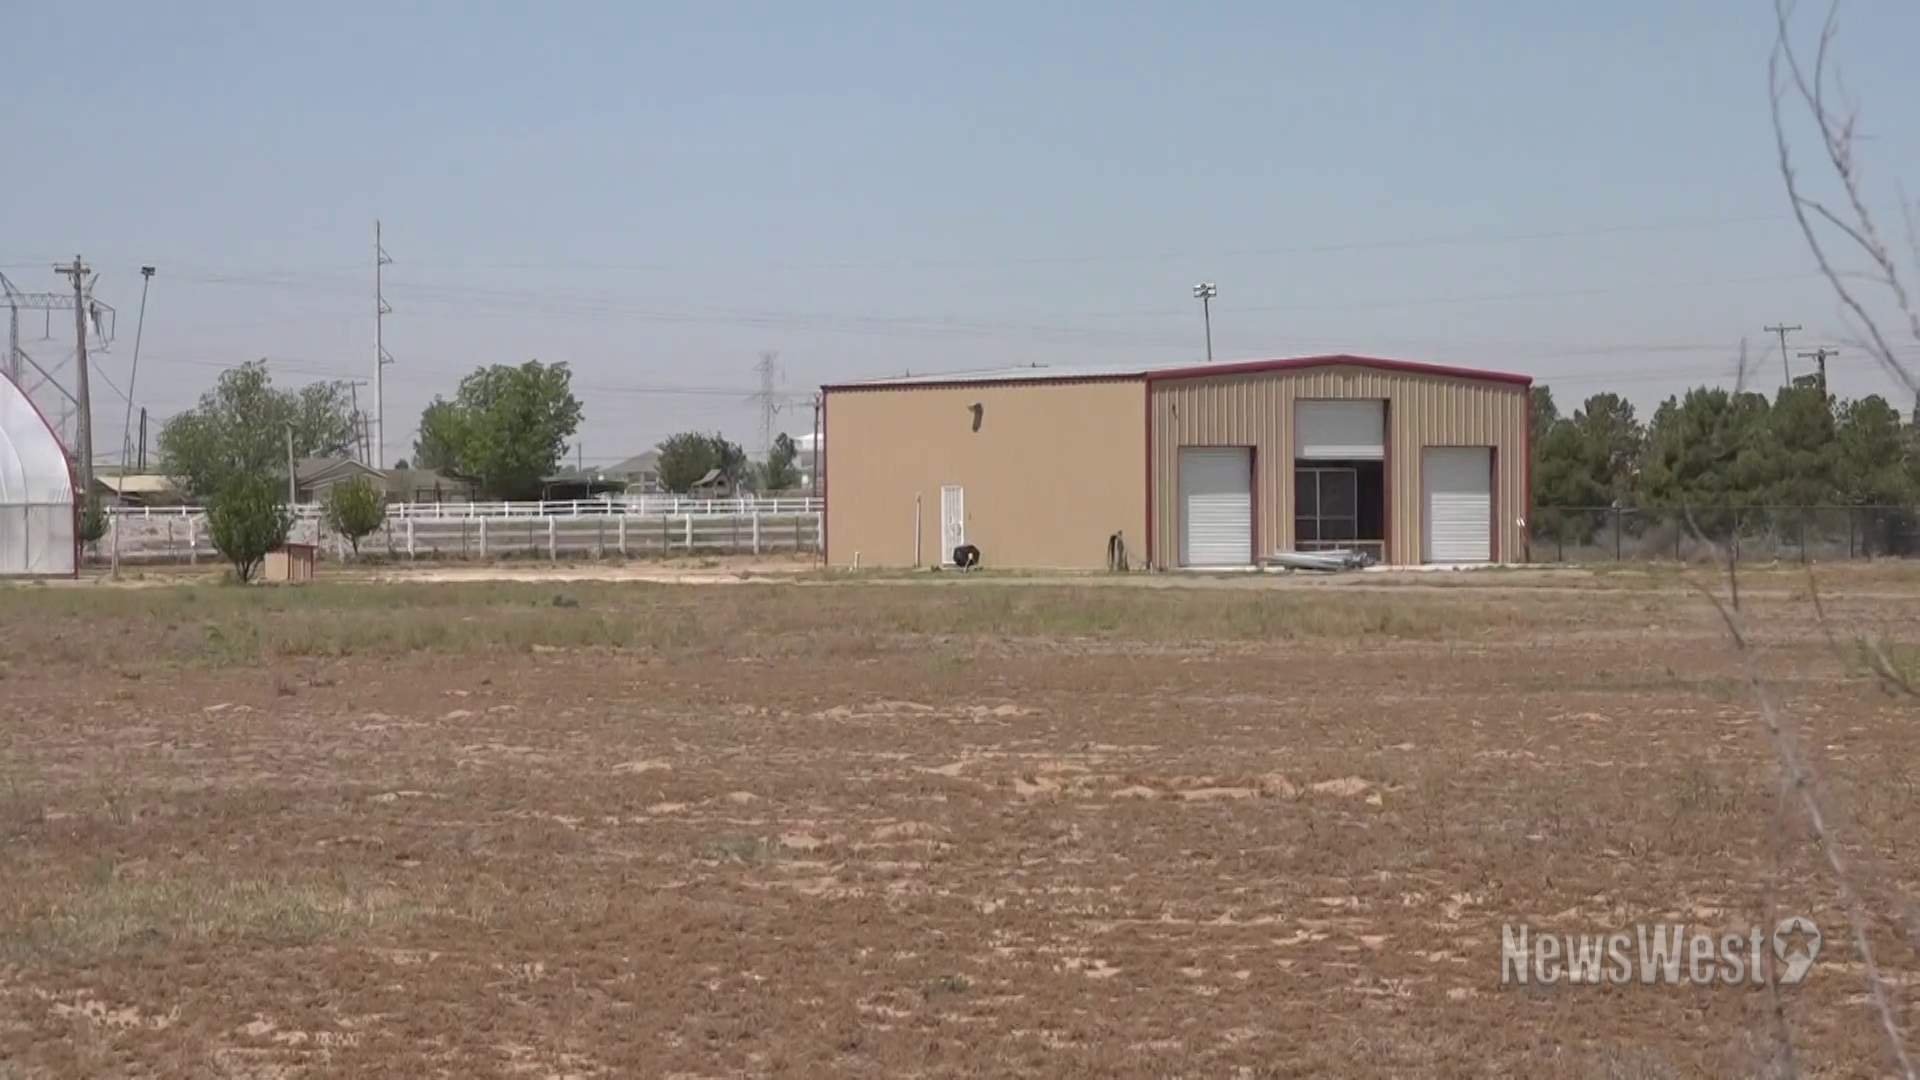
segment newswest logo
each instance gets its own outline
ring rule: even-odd
[[[1770,936],[1780,985],[1796,985],[1806,977],[1821,948],[1821,933],[1809,918],[1794,916],[1780,922],[1769,936],[1763,927],[1753,926],[1744,934],[1733,932],[1714,933],[1682,924],[1639,924],[1630,931],[1595,934],[1535,934],[1527,924],[1502,926],[1501,984],[1632,985],[1766,985],[1767,974],[1762,951]]]

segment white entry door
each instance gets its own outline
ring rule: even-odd
[[[1431,447],[1424,449],[1422,459],[1423,497],[1423,562],[1439,564],[1485,563],[1492,560],[1491,450],[1486,447]]]
[[[940,565],[954,565],[953,553],[955,549],[965,544],[965,516],[963,487],[956,485],[942,487],[941,496],[941,540]]]
[[[1253,563],[1251,473],[1249,449],[1239,448],[1180,448],[1179,453],[1179,503],[1181,515],[1180,565],[1188,567],[1244,567]]]

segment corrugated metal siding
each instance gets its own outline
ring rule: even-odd
[[[1157,380],[1149,384],[1152,427],[1153,562],[1157,569],[1174,566],[1178,559],[1178,451],[1180,446],[1253,446],[1256,460],[1256,515],[1260,524],[1259,556],[1292,546],[1292,421],[1294,401],[1300,398],[1377,398],[1389,401],[1387,463],[1388,561],[1401,565],[1421,561],[1421,446],[1494,446],[1497,560],[1518,561],[1523,557],[1524,531],[1515,521],[1526,512],[1525,467],[1527,392],[1524,386],[1429,376],[1349,365],[1331,366],[1270,374]]]
[[[987,568],[1098,569],[1105,567],[1108,538],[1123,531],[1133,567],[1144,569],[1146,424],[1143,379],[1003,385],[830,389],[825,396],[828,558],[836,567],[850,564],[857,551],[864,567],[906,567],[914,563],[914,498],[920,497],[920,545],[923,565],[940,563],[941,488],[952,484],[964,488],[967,542],[978,545]],[[982,407],[980,427],[974,430],[972,405]]]

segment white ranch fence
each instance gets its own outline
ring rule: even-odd
[[[393,504],[382,528],[360,542],[362,556],[392,559],[467,559],[647,557],[693,554],[768,554],[819,551],[823,500],[809,498],[700,500],[667,496],[645,496],[626,499],[536,502]],[[204,510],[196,507],[108,507],[109,531],[89,552],[93,560],[129,563],[193,563],[218,557],[209,540]],[[325,558],[350,558],[352,546],[326,526],[320,506],[297,505],[291,540],[318,545]]]

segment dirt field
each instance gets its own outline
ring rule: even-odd
[[[1802,1076],[1871,1075],[1886,1068],[1836,895],[1802,824],[1778,825],[1777,776],[1727,636],[1678,572],[1593,575],[1135,589],[980,580],[951,587],[801,582],[742,588],[595,582],[0,588],[0,1076],[1548,1076],[1636,1078],[1765,1073],[1774,994],[1759,987],[1504,985],[1501,926],[1589,934],[1666,921],[1731,933],[1793,911],[1821,925],[1826,948],[1805,984],[1778,993]],[[1920,634],[1920,573],[1843,567],[1828,579],[1837,650],[1826,644],[1797,571],[1747,578],[1769,689],[1806,724],[1876,903],[1920,889],[1920,707],[1884,692],[1857,658],[1856,636]],[[1910,987],[1920,955],[1892,922],[1869,928],[1896,988]]]

